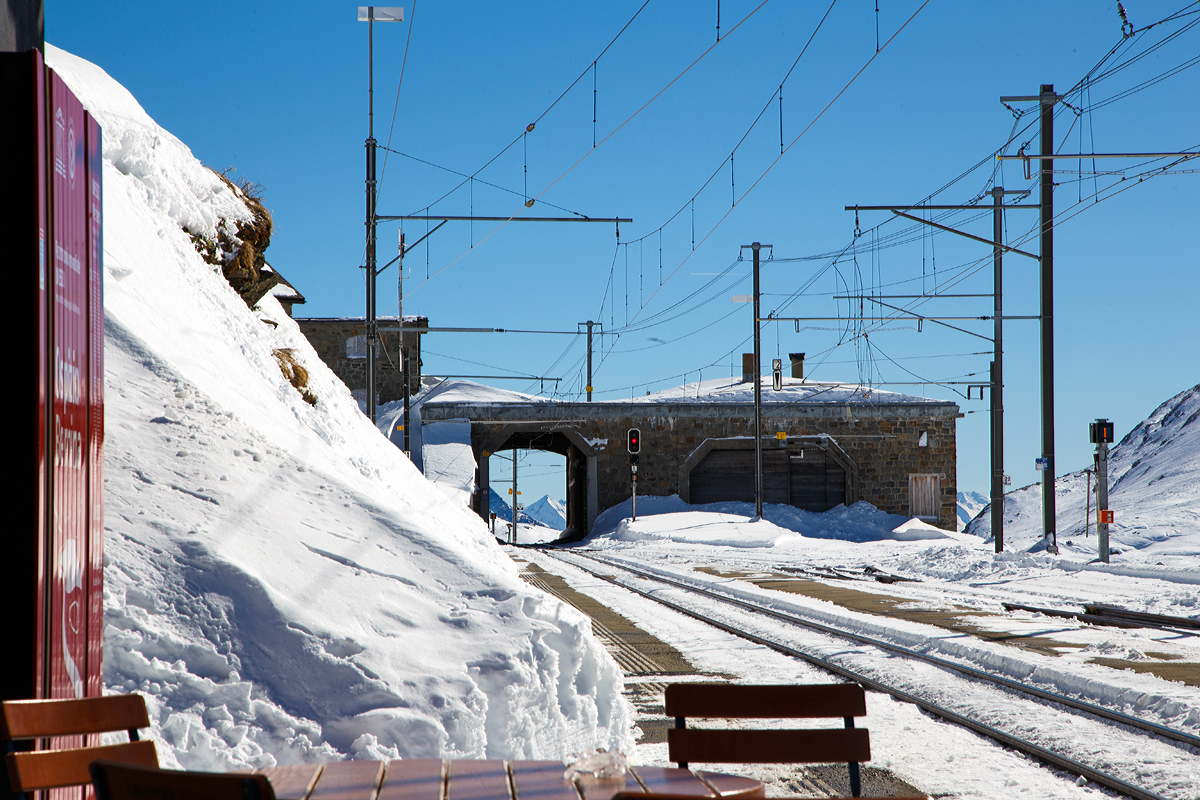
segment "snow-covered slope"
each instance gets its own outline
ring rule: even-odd
[[[1142,557],[1159,559],[1187,554],[1194,563],[1195,537],[1200,529],[1200,384],[1166,401],[1110,450],[1109,464],[1110,482],[1109,504],[1116,516],[1110,528],[1110,539],[1115,555],[1136,550]],[[1085,536],[1088,501],[1088,475],[1078,472],[1059,477],[1056,483],[1056,523],[1059,546],[1095,550],[1095,498],[1092,494],[1090,538]],[[1041,486],[1037,484],[1014,491],[1005,496],[1005,542],[1015,550],[1038,546],[1042,536]],[[989,513],[977,517],[967,531],[987,539],[991,538]]]
[[[249,216],[240,197],[199,163],[182,143],[154,123],[131,95],[96,66],[48,45],[46,58],[103,126],[106,365],[106,462],[105,679],[109,690],[146,693],[163,764],[218,769],[359,756],[555,757],[593,745],[630,747],[629,714],[620,694],[620,673],[579,613],[526,586],[476,515],[444,497],[359,412],[349,392],[322,363],[274,298],[253,312],[197,254],[183,228],[211,235],[221,221]],[[283,377],[272,353],[284,347],[307,368],[317,404],[311,407]]]
[[[565,516],[566,510],[564,502],[550,498],[549,495],[545,495],[534,503],[526,507],[526,513],[542,525],[559,530],[564,530],[566,526]]]

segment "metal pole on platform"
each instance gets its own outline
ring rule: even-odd
[[[1043,476],[1043,526],[1047,552],[1057,553],[1055,485],[1056,464],[1055,460],[1053,278],[1053,227],[1054,223],[1053,200],[1053,155],[1055,147],[1053,132],[1054,105],[1058,99],[1052,84],[1043,84],[1040,91],[1040,143],[1041,149],[1040,196],[1041,216],[1040,247],[1041,308],[1042,411],[1043,456],[1046,466]]]
[[[593,321],[589,319],[586,323],[587,327],[587,373],[586,396],[588,402],[592,402],[593,380],[593,362],[592,358],[593,350]]]
[[[993,239],[995,243],[993,250],[994,274],[994,326],[993,359],[990,377],[991,399],[991,529],[996,553],[1003,552],[1004,542],[1003,519],[1004,491],[1003,486],[1004,464],[1003,450],[1004,442],[1003,409],[1003,292],[1002,269],[1003,255],[1002,242],[1003,228],[1002,201],[1005,193],[1003,187],[993,187]]]
[[[755,448],[755,519],[762,519],[763,512],[761,414],[760,304],[760,252],[763,247],[769,248],[773,246],[756,242],[742,247],[752,249],[753,279],[753,304],[754,326],[753,331],[754,353],[754,426]]]
[[[512,488],[513,500],[511,508],[512,512],[511,543],[516,544],[518,540],[517,538],[519,513],[518,506],[519,495],[517,478],[518,470],[518,452],[515,446],[512,452],[513,460],[513,486]]]

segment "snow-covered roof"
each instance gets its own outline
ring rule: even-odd
[[[306,302],[305,297],[287,281],[278,270],[268,263],[266,263],[262,271],[276,274],[279,278],[279,282],[270,290],[270,294],[278,300],[282,302],[288,302],[296,304],[302,304]]]
[[[764,406],[785,404],[858,405],[870,406],[891,405],[955,406],[954,402],[891,392],[857,384],[784,378],[781,391],[773,391],[769,378],[764,378],[762,400]],[[639,397],[599,400],[590,405],[615,405],[748,404],[754,401],[753,385],[730,377],[686,384]],[[501,405],[523,405],[556,402],[550,398],[486,386],[463,380],[446,380],[427,396],[427,402],[439,404]]]
[[[364,323],[366,317],[359,316],[355,317],[313,317],[297,318],[298,321],[313,322],[331,322]],[[404,315],[403,319],[406,324],[412,324],[422,321],[427,321],[426,317],[418,315]],[[397,322],[399,318],[395,315],[377,315],[375,320],[379,323]]]

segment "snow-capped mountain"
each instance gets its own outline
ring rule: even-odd
[[[957,496],[957,508],[958,530],[963,532],[975,516],[989,504],[989,497],[979,492],[969,491],[958,491]]]
[[[491,512],[496,514],[498,520],[511,521],[512,517],[512,510],[510,504],[493,488],[489,488],[490,496],[489,507]],[[542,523],[528,513],[528,509],[520,511],[519,522],[524,525],[541,525]]]
[[[1110,527],[1110,541],[1114,554],[1130,548],[1168,556],[1175,554],[1172,539],[1200,528],[1200,410],[1200,384],[1166,401],[1109,451],[1109,507],[1115,512],[1115,521]],[[1059,547],[1071,541],[1075,546],[1095,549],[1095,482],[1084,470],[1061,476],[1056,482],[1056,530]],[[1012,492],[1005,496],[1005,541],[1016,549],[1037,546],[1042,536],[1041,485],[1035,484]],[[966,531],[990,540],[990,513],[976,517]]]
[[[565,516],[566,512],[565,501],[552,499],[549,495],[545,495],[534,503],[526,507],[526,513],[543,525],[559,530],[565,530],[566,524]]]

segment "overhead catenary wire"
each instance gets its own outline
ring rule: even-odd
[[[591,69],[628,29],[650,2],[650,0],[645,0],[613,38],[569,86],[533,120],[533,125],[543,120]],[[516,137],[479,168],[472,173],[470,177],[475,177],[511,149],[524,136],[524,132]],[[436,205],[448,197],[465,184],[461,183],[456,186],[428,205]],[[593,141],[593,149],[597,145]]]
[[[652,104],[710,53],[719,42],[706,49],[692,62],[601,140],[596,147],[584,154],[543,189],[532,200],[540,200],[542,195],[549,191],[589,157],[598,148],[614,136],[642,112]],[[430,280],[448,269],[505,227],[507,222],[523,213],[524,208],[518,209],[507,221],[502,222],[476,245],[461,253],[446,264],[435,273],[408,293],[411,294],[426,285]],[[721,41],[726,39],[770,1],[764,0],[752,9]],[[525,208],[529,205],[528,199]]]
[[[887,47],[903,32],[912,21],[928,4],[929,0],[925,0],[883,45],[880,51],[872,55],[844,86],[784,149],[758,176],[742,196],[735,201],[733,205],[701,239],[701,245],[717,230],[742,200],[752,192],[779,162],[805,135],[845,93],[849,88]],[[694,253],[694,248],[675,268],[666,278],[664,285],[674,277],[690,259]],[[615,335],[611,348],[622,334],[619,330]],[[607,351],[601,358],[600,362],[602,366],[608,354]],[[651,295],[651,299],[661,291],[661,287]],[[769,108],[769,101],[764,108]]]

